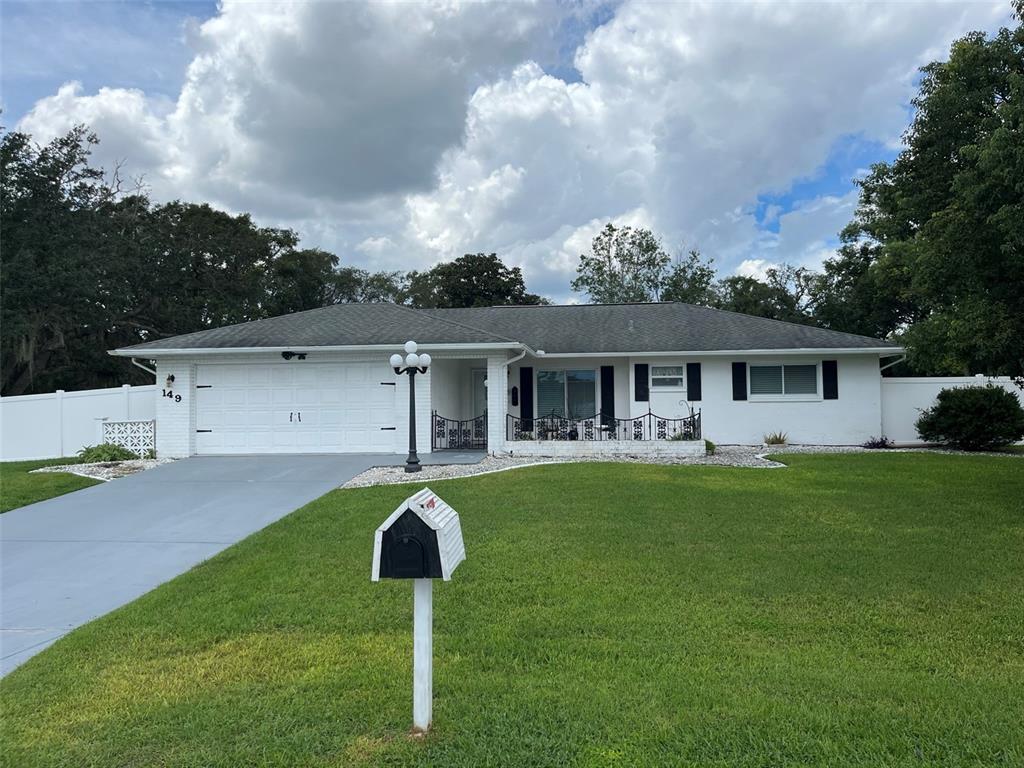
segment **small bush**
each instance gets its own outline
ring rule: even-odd
[[[965,450],[988,450],[1005,446],[1024,437],[1024,411],[1015,395],[1000,387],[991,385],[948,388],[940,391],[933,407],[923,411],[916,423],[917,432],[924,441],[949,445]]]
[[[86,446],[78,452],[79,459],[84,463],[99,463],[139,459],[138,455],[123,447],[112,443],[104,443],[93,446]]]
[[[706,455],[714,455],[716,451],[716,447],[715,443],[710,440],[705,439]]]
[[[679,431],[672,434],[668,439],[671,441],[684,441],[692,439],[687,433],[683,431]]]
[[[894,447],[894,443],[889,439],[883,435],[884,436],[876,437],[872,436],[866,442],[862,443],[862,447],[868,449],[886,449]]]
[[[782,432],[768,433],[763,437],[764,444],[769,445],[783,445],[787,443],[788,435]]]

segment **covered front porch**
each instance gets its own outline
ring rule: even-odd
[[[431,450],[486,450],[493,454],[525,454],[541,456],[703,454],[701,411],[687,400],[685,366],[669,364],[648,367],[645,382],[634,381],[632,361],[624,357],[557,360],[524,354],[513,360],[485,358],[435,360],[431,388]],[[641,395],[636,388],[646,384],[649,394]]]
[[[487,358],[467,358],[463,359],[435,359],[431,373],[431,409],[430,438],[432,451],[475,451],[488,449]]]

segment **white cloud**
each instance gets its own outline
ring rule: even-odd
[[[779,264],[771,262],[765,259],[744,259],[737,267],[734,271],[735,275],[752,278],[763,281],[766,279],[767,272],[772,269],[778,268]]]
[[[140,89],[101,88],[95,95],[83,95],[81,82],[69,82],[59,88],[56,94],[39,100],[21,121],[19,128],[28,132],[42,142],[69,131],[75,124],[84,123],[102,139],[95,153],[98,164],[110,167],[122,161],[129,163],[129,170],[158,169],[164,167],[168,156],[166,148],[164,124],[158,113],[159,104],[152,103]]]
[[[558,27],[554,4],[255,4],[225,1],[218,16],[202,24],[189,38],[196,51],[177,99],[170,105],[133,90],[103,89],[90,96],[72,83],[39,103],[21,124],[43,139],[85,119],[101,134],[103,158],[124,158],[148,174],[155,196],[206,200],[236,210],[251,210],[261,222],[297,227],[308,243],[337,251],[344,261],[376,269],[412,269],[467,252],[496,251],[524,269],[531,289],[565,299],[578,257],[607,220],[641,223],[662,234],[670,250],[697,247],[725,272],[783,261],[812,264],[829,252],[856,199],[852,193],[765,211],[765,221],[778,220],[778,234],[760,228],[753,214],[759,196],[779,193],[818,170],[837,141],[852,134],[884,144],[899,140],[918,65],[943,54],[951,40],[973,28],[991,28],[1009,16],[1005,3],[854,5],[845,4],[623,3],[608,22],[588,35],[574,57],[581,81],[565,82],[534,63],[551,45],[550,30]]]

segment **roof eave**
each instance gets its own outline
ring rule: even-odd
[[[335,345],[313,346],[305,345],[242,347],[163,348],[121,348],[107,351],[110,356],[142,358],[201,356],[227,354],[238,354],[279,353],[288,351],[298,353],[331,352],[363,352],[394,351],[402,346],[398,344],[376,344],[374,345]],[[443,343],[439,344],[421,343],[425,351],[494,350],[523,349],[525,345],[514,342],[498,342],[496,343]]]
[[[695,350],[639,351],[595,352],[563,352],[553,353],[537,351],[536,356],[543,358],[574,358],[646,356],[716,356],[755,355],[760,356],[786,354],[864,354],[897,355],[903,354],[907,351],[902,347],[882,346],[884,347],[836,347],[745,349]]]

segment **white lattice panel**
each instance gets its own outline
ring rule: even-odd
[[[149,420],[147,421],[107,421],[103,423],[103,442],[116,444],[143,457],[150,451],[155,449],[155,421]]]

